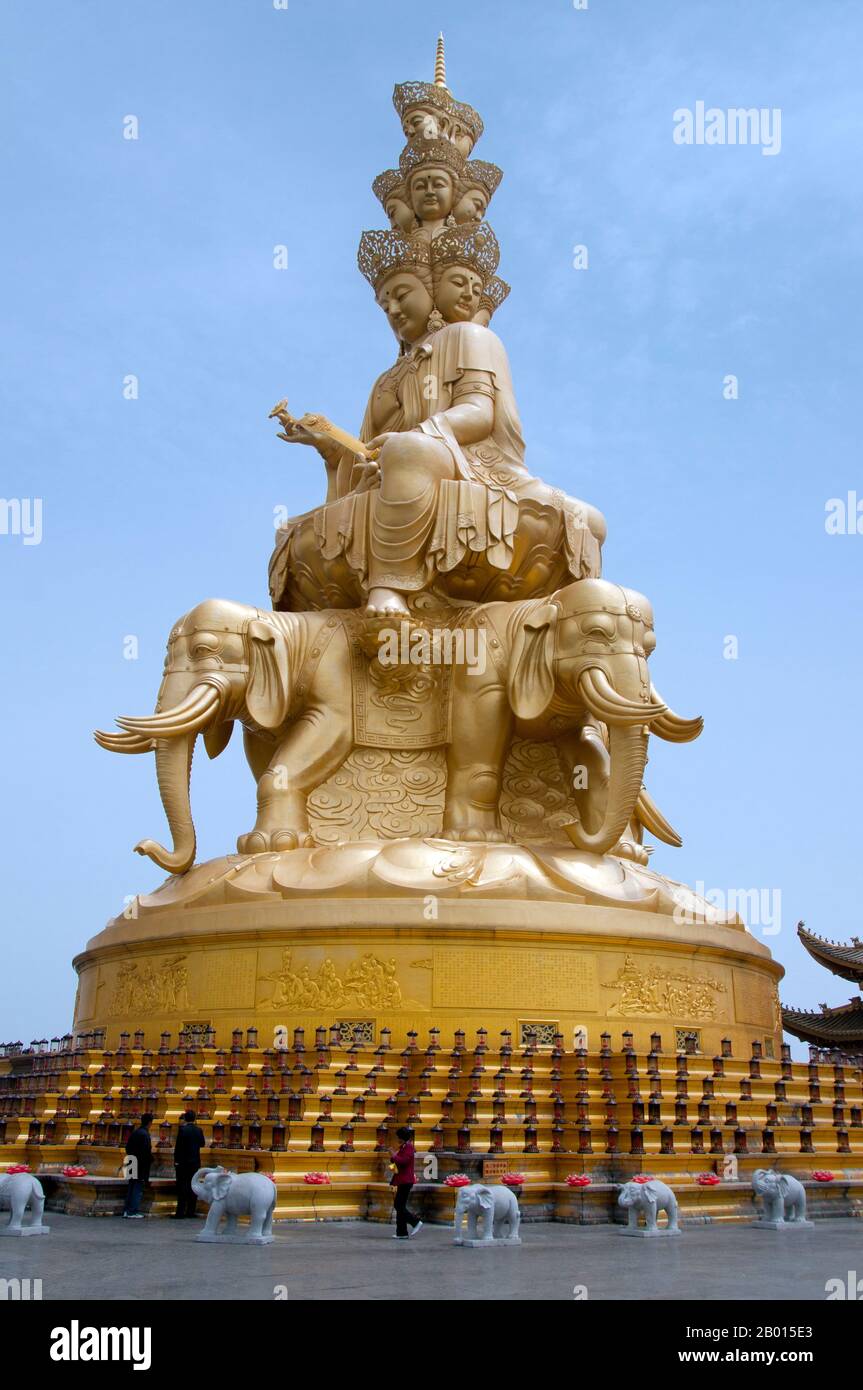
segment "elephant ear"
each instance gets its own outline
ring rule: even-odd
[[[203,736],[206,751],[210,759],[216,759],[224,750],[230,740],[234,727],[232,721],[226,721],[205,729]]]
[[[554,659],[557,623],[559,611],[554,603],[545,603],[527,613],[521,625],[511,659],[508,687],[509,702],[516,717],[523,720],[532,720],[542,715],[550,703],[554,690]]]
[[[643,1199],[652,1207],[656,1207],[657,1203],[657,1194],[648,1183],[642,1186]]]
[[[227,1196],[234,1180],[235,1174],[223,1169],[216,1171],[210,1186],[210,1191],[212,1200],[222,1200]]]
[[[777,1182],[778,1188],[783,1197],[786,1197],[789,1193],[791,1189],[791,1180],[788,1174],[783,1174],[778,1175]]]
[[[484,1210],[491,1210],[494,1206],[494,1200],[493,1195],[490,1189],[486,1187],[480,1187],[477,1192],[477,1201],[479,1206]]]
[[[267,621],[257,618],[250,620],[247,632],[249,645],[249,674],[246,699],[248,713],[262,729],[278,728],[287,718],[293,695],[289,653],[284,635]]]

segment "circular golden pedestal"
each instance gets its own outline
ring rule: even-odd
[[[600,1032],[609,1031],[616,1049],[628,1029],[639,1052],[649,1051],[651,1034],[660,1033],[664,1051],[691,1049],[713,1056],[728,1037],[736,1055],[747,1055],[755,1039],[778,1056],[781,1029],[777,985],[783,970],[739,922],[723,923],[688,890],[626,861],[515,846],[458,846],[439,841],[406,841],[221,859],[200,865],[136,901],[92,940],[74,962],[80,978],[75,1014],[76,1031],[104,1028],[111,1048],[123,1031],[145,1028],[148,1042],[191,1025],[212,1025],[219,1045],[228,1044],[231,1029],[257,1027],[261,1047],[273,1045],[279,1028],[348,1024],[364,1042],[376,1041],[385,1027],[397,1046],[415,1029],[421,1046],[434,1026],[446,1048],[455,1030],[488,1030],[490,1045],[508,1028],[515,1046],[533,1029],[540,1047],[562,1032],[565,1046],[598,1049]]]

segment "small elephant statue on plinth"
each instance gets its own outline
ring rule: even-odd
[[[273,1216],[276,1199],[276,1185],[270,1178],[260,1173],[235,1173],[220,1167],[206,1167],[198,1170],[192,1179],[192,1188],[197,1196],[210,1204],[205,1226],[195,1239],[202,1242],[268,1244],[273,1242],[272,1228]],[[249,1227],[245,1232],[238,1231],[237,1218],[245,1215],[249,1217]],[[225,1223],[223,1229],[219,1230],[223,1217]]]
[[[487,1186],[482,1184],[472,1184],[459,1189],[455,1207],[453,1244],[471,1247],[486,1247],[493,1244],[520,1245],[521,1241],[519,1236],[520,1214],[517,1195],[506,1185]],[[465,1217],[467,1218],[467,1236],[463,1238],[462,1229]],[[477,1235],[477,1222],[481,1218],[482,1236]]]
[[[813,1228],[813,1223],[806,1219],[806,1193],[801,1181],[789,1174],[781,1173],[774,1169],[767,1170],[759,1169],[753,1175],[752,1183],[755,1194],[762,1199],[762,1215],[751,1224],[760,1229]]]
[[[617,1203],[628,1211],[628,1224],[620,1230],[622,1235],[641,1237],[673,1236],[680,1234],[678,1219],[678,1203],[674,1193],[668,1185],[656,1178],[642,1183],[631,1181],[622,1185]],[[667,1218],[667,1226],[660,1228],[657,1222],[658,1213],[665,1211]],[[644,1228],[639,1225],[639,1214],[644,1214],[645,1222]]]
[[[42,1185],[36,1177],[28,1173],[0,1173],[0,1210],[11,1210],[10,1220],[0,1227],[0,1236],[22,1237],[49,1234],[50,1228],[42,1224],[45,1199]],[[23,1219],[28,1204],[31,1212],[30,1223],[25,1225]]]

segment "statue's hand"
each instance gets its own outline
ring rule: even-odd
[[[278,433],[277,437],[289,443],[295,443],[307,445],[314,447],[328,466],[337,464],[342,452],[340,446],[329,436],[308,429],[292,418],[285,419],[279,417],[284,429]]]
[[[397,437],[404,432],[392,431],[386,431],[375,437],[366,443],[366,447],[370,454],[379,454],[381,450],[389,439]]]
[[[380,472],[377,462],[356,460],[351,475],[351,490],[355,492],[365,492],[378,483]]]

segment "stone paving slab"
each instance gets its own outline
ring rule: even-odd
[[[521,1246],[479,1251],[453,1245],[451,1227],[426,1225],[409,1243],[392,1240],[394,1226],[366,1222],[276,1223],[274,1244],[263,1247],[204,1245],[193,1240],[202,1223],[51,1215],[48,1239],[0,1242],[0,1278],[41,1278],[43,1300],[274,1300],[286,1287],[288,1300],[573,1300],[576,1286],[586,1287],[588,1300],[825,1300],[828,1279],[863,1278],[863,1221],[827,1219],[793,1235],[739,1225],[692,1226],[678,1240],[628,1241],[616,1227],[534,1223],[523,1226]]]

